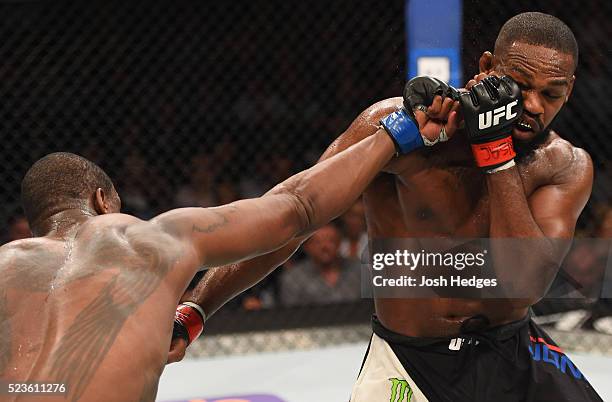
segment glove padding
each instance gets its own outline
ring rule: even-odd
[[[459,99],[459,93],[455,88],[436,78],[425,76],[419,76],[408,81],[404,89],[403,97],[404,101],[404,107],[414,119],[414,110],[422,106],[430,106],[433,102],[435,96],[441,96],[442,98],[449,97],[455,101]]]
[[[512,131],[516,123],[521,117],[523,110],[523,102],[520,88],[509,76],[498,77],[494,76],[488,76],[476,84],[468,91],[461,93],[459,99],[461,103],[466,132],[472,147],[472,151],[477,165],[490,172],[495,171],[502,166],[511,168],[515,155],[512,139]]]
[[[185,340],[188,345],[198,338],[203,331],[204,319],[203,313],[198,310],[201,308],[193,303],[185,303],[180,305],[176,308],[172,338],[181,338]]]
[[[430,146],[440,141],[445,141],[449,138],[442,134],[436,141],[429,141],[421,135],[415,115],[413,110],[432,105],[435,96],[450,97],[454,100],[459,100],[459,94],[457,90],[442,81],[432,77],[422,76],[418,76],[408,81],[404,89],[403,100],[404,107],[392,113],[381,120],[381,124],[394,141],[398,153],[405,154],[424,146]]]

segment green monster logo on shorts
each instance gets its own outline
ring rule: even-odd
[[[391,378],[388,380],[392,382],[390,402],[410,402],[413,394],[413,392],[410,386],[406,380],[395,378]]]

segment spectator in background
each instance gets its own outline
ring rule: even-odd
[[[132,214],[142,219],[150,219],[154,214],[153,208],[148,201],[155,198],[152,193],[152,180],[155,175],[150,171],[150,167],[143,155],[138,152],[134,151],[125,157],[121,175],[119,181],[119,191],[121,191],[122,211]]]
[[[602,293],[602,298],[599,299],[592,308],[592,325],[594,330],[611,335],[612,335],[612,261],[608,261],[612,257],[612,253],[610,249],[612,246],[609,241],[612,237],[612,207],[608,205],[602,215],[601,223],[596,232],[596,236],[600,238],[607,239],[608,250],[607,261]]]
[[[221,205],[230,203],[240,199],[240,197],[237,191],[235,185],[230,181],[225,180],[217,182],[214,187],[216,204]]]
[[[8,235],[7,242],[28,238],[32,236],[29,225],[26,218],[22,214],[17,214],[12,216],[8,220]]]
[[[360,198],[340,218],[344,236],[341,241],[339,251],[340,255],[344,258],[355,259],[360,260],[363,252],[366,248],[368,243],[368,239],[366,231],[366,225],[364,209],[362,200]]]
[[[604,212],[602,217],[601,224],[597,230],[596,237],[603,238],[608,238],[608,239],[612,238],[612,207],[608,207]]]
[[[612,304],[609,298],[612,293],[612,272],[606,272],[610,265],[608,260],[610,256],[610,242],[602,239],[609,239],[612,234],[612,208],[608,205],[603,205],[595,208],[598,217],[596,226],[588,233],[586,238],[576,238],[573,245],[563,263],[562,268],[552,285],[545,299],[534,306],[534,310],[538,316],[538,321],[543,325],[549,325],[558,330],[572,331],[578,329],[594,329],[601,332],[612,334]]]
[[[248,174],[243,174],[238,181],[239,191],[243,198],[254,198],[263,195],[270,188],[266,188],[267,184],[266,176],[269,163],[267,159],[267,155],[259,155],[250,168]]]
[[[360,265],[358,261],[344,258],[340,256],[339,251],[341,236],[339,229],[333,224],[329,224],[316,231],[303,247],[308,257],[282,272],[280,288],[281,304],[287,306],[321,304],[359,300],[361,295],[360,280]]]
[[[191,159],[190,167],[191,176],[188,183],[179,188],[175,200],[176,207],[211,207],[219,204],[215,198],[213,186],[216,172],[212,169],[217,168],[205,154],[198,154]]]

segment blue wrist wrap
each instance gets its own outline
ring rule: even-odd
[[[425,145],[424,143],[417,124],[411,119],[403,108],[383,118],[380,122],[387,132],[393,139],[400,153],[405,154],[422,147]]]

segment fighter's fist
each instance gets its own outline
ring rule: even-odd
[[[404,107],[381,120],[382,125],[393,139],[399,152],[404,154],[424,146],[430,146],[447,140],[454,134],[458,127],[460,119],[458,113],[459,106],[458,93],[454,88],[435,78],[422,76],[413,78],[406,84],[404,92]]]
[[[522,113],[523,107],[521,91],[517,84],[508,76],[497,77],[493,75],[489,75],[474,83],[468,83],[469,90],[460,94],[460,99],[465,127],[477,165],[483,168],[488,172],[494,172],[514,166],[514,160],[515,154],[512,141],[512,129]]]
[[[186,347],[198,337],[202,333],[205,319],[204,313],[201,307],[194,303],[190,302],[185,302],[177,307],[175,314],[174,324],[172,337],[172,341],[168,357],[168,363],[170,363],[181,360],[185,353]]]
[[[180,361],[184,358],[188,344],[183,338],[173,338],[171,342],[166,364],[174,363]]]

